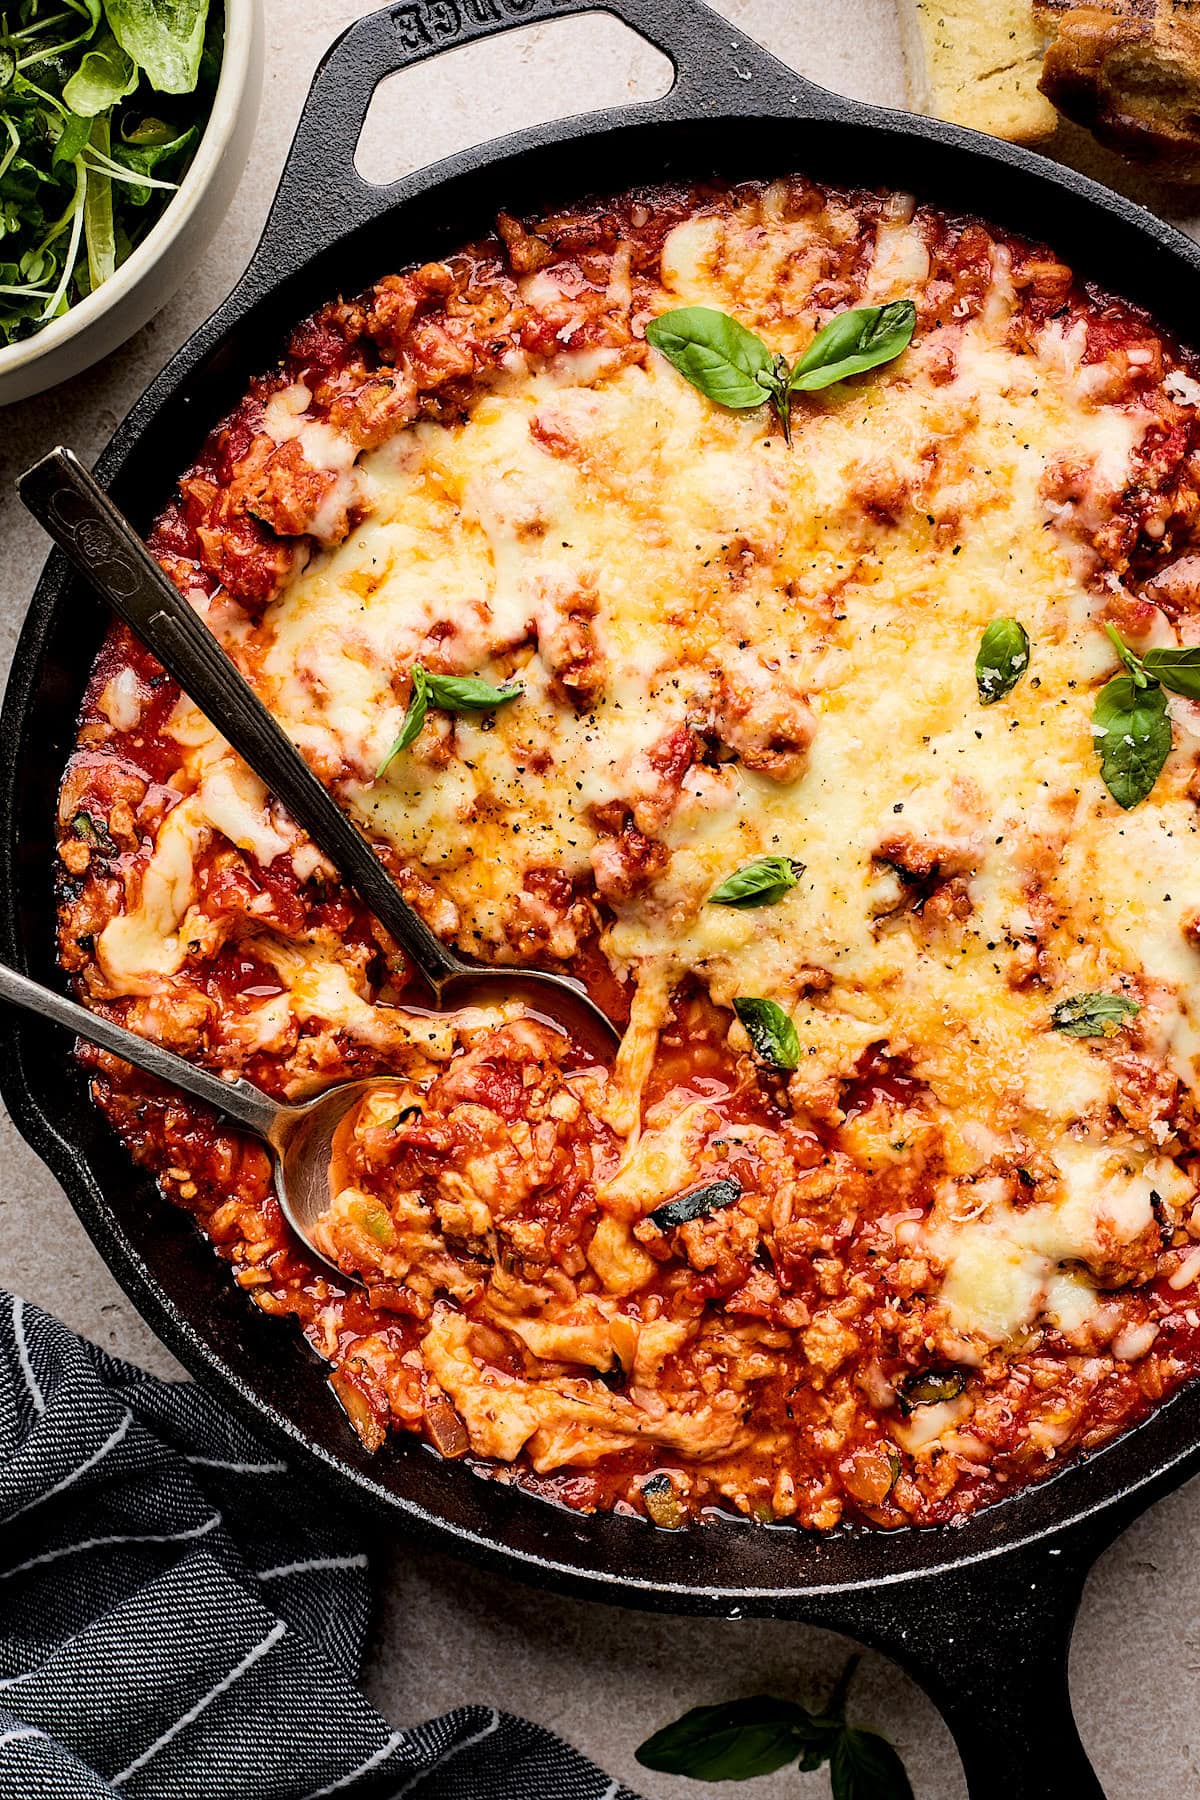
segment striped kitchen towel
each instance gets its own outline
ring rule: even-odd
[[[368,1626],[371,1574],[362,1540],[325,1505],[299,1506],[296,1480],[201,1388],[159,1380],[112,1358],[36,1308],[0,1291],[0,1800],[312,1800],[328,1795],[367,1800],[637,1800],[546,1730],[483,1706],[468,1706],[410,1730],[392,1730],[354,1685]]]

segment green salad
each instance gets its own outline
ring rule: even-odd
[[[28,0],[0,0],[0,345],[27,338],[109,279],[158,220],[186,170],[204,129],[219,74],[225,20],[218,0]]]

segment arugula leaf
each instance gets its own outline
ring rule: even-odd
[[[734,1204],[744,1193],[741,1184],[735,1179],[721,1179],[656,1207],[648,1215],[649,1221],[662,1233],[678,1226]]]
[[[647,1739],[636,1751],[637,1762],[648,1769],[710,1781],[743,1780],[773,1772],[795,1761],[803,1749],[828,1743],[831,1751],[839,1727],[815,1718],[804,1705],[758,1694],[745,1699],[694,1708]]]
[[[1030,659],[1030,640],[1024,627],[1017,620],[1001,617],[992,621],[983,632],[975,664],[975,672],[980,703],[984,705],[993,704],[1013,689],[1028,667]]]
[[[802,863],[780,856],[766,855],[752,860],[723,880],[708,896],[708,903],[743,909],[749,909],[777,903],[797,882],[805,869]]]
[[[90,117],[73,113],[63,119],[61,132],[55,145],[52,157],[52,164],[72,163],[82,152],[89,139],[91,128]]]
[[[136,118],[127,117],[123,120],[120,133],[120,144],[138,148],[167,147],[176,140],[175,128],[153,114]]]
[[[837,1738],[830,1761],[830,1771],[833,1800],[913,1800],[912,1788],[898,1753],[888,1741],[876,1733],[858,1728],[844,1727]]]
[[[646,340],[672,363],[679,373],[707,397],[727,407],[743,411],[763,404],[775,379],[772,355],[763,341],[734,318],[716,309],[696,306],[679,309],[659,315],[646,325]]]
[[[421,731],[430,703],[450,712],[490,711],[519,697],[524,691],[520,683],[498,688],[476,677],[451,677],[429,672],[419,662],[412,667],[410,701],[399,733],[375,773],[375,780],[381,778],[395,757],[413,743]]]
[[[1112,677],[1098,695],[1092,714],[1092,726],[1100,757],[1102,779],[1117,804],[1127,811],[1150,794],[1172,746],[1172,733],[1165,695],[1156,680],[1150,685],[1144,675],[1129,674]]]
[[[87,250],[89,289],[93,290],[114,273],[116,265],[116,246],[111,178],[101,170],[92,169],[89,176],[84,202],[84,233]],[[107,158],[109,147],[109,123],[107,117],[95,117],[92,122],[88,143],[102,156]]]
[[[1140,1003],[1127,996],[1103,992],[1087,992],[1066,998],[1055,1005],[1051,1013],[1052,1028],[1065,1035],[1082,1038],[1113,1036],[1140,1011]]]
[[[514,683],[498,688],[476,677],[453,677],[422,670],[430,702],[443,709],[453,712],[489,711],[519,697],[524,691],[522,685]]]
[[[209,0],[103,0],[105,15],[116,40],[159,92],[174,94],[190,93],[196,86],[204,44]]]
[[[1142,660],[1145,671],[1170,690],[1192,700],[1200,701],[1200,646],[1156,648],[1148,651]]]
[[[125,196],[131,205],[141,207],[149,203],[155,190],[160,184],[149,179],[156,168],[190,151],[198,139],[199,127],[191,126],[185,131],[162,142],[124,137],[114,148],[114,159],[134,177],[127,185]],[[150,121],[164,130],[171,130],[159,121]],[[146,179],[136,180],[139,175]]]
[[[109,0],[63,0],[55,5],[23,0],[0,15],[0,236],[5,242],[0,266],[0,344],[21,341],[109,279],[156,222],[176,184],[151,174],[151,162],[172,158],[170,172],[179,177],[198,142],[219,69],[223,35],[223,8],[206,0]],[[158,132],[140,144],[136,122],[148,116],[149,70],[180,57],[180,44],[197,30],[202,42],[203,92],[193,76],[185,84],[193,99],[154,107]]]
[[[133,91],[138,82],[138,72],[130,58],[110,34],[105,34],[95,47],[84,54],[77,70],[63,86],[62,99],[72,112],[84,118],[91,118],[108,111]]]
[[[915,329],[916,307],[910,298],[883,305],[844,311],[832,319],[819,331],[793,370],[789,385],[790,392],[816,391],[895,359],[908,347]]]
[[[775,1001],[758,997],[738,997],[733,1000],[733,1010],[746,1032],[755,1053],[764,1064],[780,1072],[790,1071],[798,1067],[800,1052],[799,1038],[793,1021]]]

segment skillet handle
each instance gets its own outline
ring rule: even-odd
[[[1093,1562],[1129,1519],[1105,1516],[1036,1544],[961,1567],[950,1566],[921,1580],[876,1589],[867,1600],[820,1609],[819,1621],[842,1629],[896,1660],[922,1684],[953,1734],[964,1767],[970,1800],[1104,1800],[1104,1792],[1086,1754],[1073,1719],[1067,1678],[1070,1641],[1085,1581]]]
[[[997,1560],[957,1580],[951,1606],[938,1612],[941,1641],[931,1645],[923,1668],[915,1669],[950,1728],[963,1761],[971,1800],[1103,1800],[1103,1791],[1081,1742],[1073,1717],[1068,1680],[1070,1642],[1090,1559],[1076,1561],[1068,1550],[1051,1547]]]
[[[349,27],[327,52],[314,77],[247,282],[253,287],[255,267],[271,270],[272,283],[330,241],[383,212],[407,189],[413,177],[381,188],[365,181],[355,169],[355,152],[373,92],[383,78],[446,50],[504,31],[582,13],[608,11],[664,53],[675,68],[675,81],[667,95],[615,114],[589,114],[589,128],[617,115],[662,120],[758,109],[800,117],[837,110],[838,100],[790,70],[698,0],[408,0],[365,16]]]

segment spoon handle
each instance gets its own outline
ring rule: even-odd
[[[0,999],[64,1026],[89,1041],[127,1060],[147,1073],[188,1092],[265,1137],[282,1109],[257,1087],[242,1078],[230,1083],[37,983],[0,962]]]
[[[69,449],[59,446],[22,475],[17,483],[21,499],[75,566],[146,645],[346,879],[374,915],[400,943],[438,997],[444,980],[470,967],[449,951],[408,905],[365,838],[318,779],[205,624],[164,573],[132,527]]]

